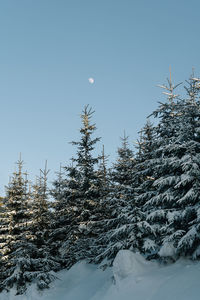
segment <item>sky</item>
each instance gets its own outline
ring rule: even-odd
[[[21,151],[25,169],[33,180],[48,159],[49,181],[53,181],[60,164],[68,165],[71,157],[76,155],[76,150],[69,142],[79,140],[80,114],[85,105],[89,104],[95,111],[93,119],[97,127],[96,136],[103,137],[97,148],[99,152],[104,143],[106,153],[110,159],[110,164],[114,161],[124,130],[129,137],[130,145],[134,145],[138,137],[138,132],[146,122],[146,118],[158,105],[158,101],[164,101],[165,97],[156,85],[165,83],[171,66],[173,81],[177,83],[189,78],[193,68],[195,68],[195,74],[200,76],[200,42],[199,35],[200,21],[199,16],[200,2],[181,0],[174,1],[150,0],[34,0],[1,0],[0,5],[0,91],[1,113],[0,195],[4,195],[4,187],[13,171]],[[87,78],[94,78],[95,82],[91,84]]]

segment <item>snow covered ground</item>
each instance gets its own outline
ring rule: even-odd
[[[104,271],[95,265],[89,265],[84,262],[78,263],[68,271],[63,271],[57,274],[59,279],[55,281],[51,289],[47,290],[40,294],[36,291],[34,286],[28,289],[27,294],[23,296],[14,296],[14,292],[0,294],[0,300],[64,300],[200,300],[200,262],[193,262],[185,260],[180,260],[173,265],[165,266],[160,266],[154,262],[146,262],[140,254],[134,254],[128,250],[124,250],[119,252],[115,260],[112,268],[108,268]]]

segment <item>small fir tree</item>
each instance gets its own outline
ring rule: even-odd
[[[4,225],[0,227],[1,252],[2,262],[1,281],[0,290],[4,289],[8,291],[12,287],[16,288],[16,294],[22,294],[26,289],[26,284],[30,279],[30,254],[33,247],[32,244],[32,234],[30,228],[30,212],[29,208],[30,202],[30,196],[27,191],[27,174],[22,172],[23,162],[20,157],[17,163],[18,167],[17,171],[13,173],[13,175],[7,188],[6,189],[5,211],[1,215],[1,223]]]

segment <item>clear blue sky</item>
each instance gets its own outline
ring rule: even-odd
[[[90,104],[96,111],[94,118],[98,129],[95,134],[102,137],[102,141],[105,145],[105,149],[111,160],[115,158],[117,146],[121,143],[119,138],[125,128],[131,142],[137,140],[137,133],[143,125],[147,116],[157,107],[157,101],[164,99],[156,84],[163,83],[169,74],[169,66],[171,65],[173,78],[178,82],[188,78],[191,73],[192,67],[195,67],[196,75],[200,74],[200,41],[199,37],[200,21],[199,15],[200,7],[199,1],[123,0],[1,0],[0,5],[0,69],[1,133],[0,178],[0,191],[2,195],[20,151],[26,163],[25,167],[33,177],[44,164],[46,158],[51,170],[50,180],[54,178],[54,173],[59,167],[59,163],[67,164],[75,150],[68,142],[79,139],[80,120],[79,116],[84,104]],[[88,81],[89,77],[95,77],[95,84],[91,85]]]

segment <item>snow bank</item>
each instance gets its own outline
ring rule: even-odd
[[[175,256],[176,252],[176,250],[172,243],[168,242],[168,243],[166,242],[161,248],[159,252],[159,255],[162,257],[171,257]]]
[[[90,300],[165,300],[200,300],[200,286],[199,282],[200,274],[200,263],[184,260],[180,260],[176,263],[168,266],[160,266],[155,263],[145,261],[143,257],[139,254],[133,254],[132,252],[123,250],[118,253],[114,262],[113,268],[108,268],[104,271],[95,265],[90,265],[84,262],[78,263],[68,271],[63,271],[58,274],[59,279],[55,281],[51,289],[47,290],[40,295],[33,286],[29,288],[26,295],[22,296],[14,296],[14,291],[0,294],[0,300]]]
[[[59,278],[53,284],[51,288],[40,293],[36,289],[34,286],[30,287],[25,295],[19,296],[14,296],[14,292],[13,290],[9,293],[0,294],[0,300],[92,300],[90,299],[96,300],[103,299],[104,295],[108,289],[112,284],[112,272],[111,268],[106,270],[105,272],[100,269],[95,265],[88,264],[84,262],[80,262],[75,265],[68,271],[61,271],[55,275]]]
[[[144,259],[139,253],[134,253],[128,250],[122,250],[120,251],[119,251],[113,263],[113,273],[115,281],[118,282],[130,275],[135,276],[136,278],[147,272],[152,270],[152,268],[155,268],[155,263],[149,262]]]

